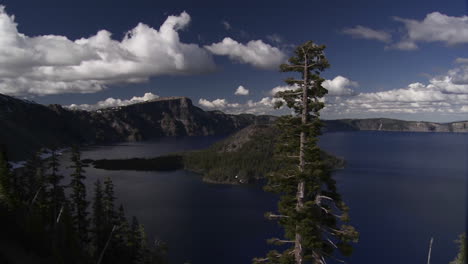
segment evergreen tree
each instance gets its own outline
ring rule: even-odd
[[[114,251],[117,258],[123,260],[128,263],[131,263],[131,254],[130,249],[131,245],[130,238],[130,227],[127,219],[125,213],[123,205],[121,204],[118,211],[116,219],[116,228],[114,238]]]
[[[44,163],[41,157],[41,150],[32,155],[25,165],[24,177],[25,187],[24,186],[25,191],[25,195],[24,200],[31,204],[36,203],[41,193],[44,193],[45,177],[45,172]]]
[[[270,176],[266,189],[281,194],[280,201],[278,205],[278,213],[266,213],[267,218],[278,220],[285,230],[285,239],[273,238],[268,241],[276,245],[292,245],[282,252],[272,251],[264,258],[253,259],[255,263],[290,263],[301,264],[307,262],[324,264],[328,258],[335,259],[335,249],[339,249],[340,253],[347,256],[352,252],[351,242],[357,241],[358,234],[353,227],[345,224],[349,220],[346,207],[339,194],[329,168],[325,165],[323,153],[317,144],[322,124],[319,118],[319,112],[325,106],[320,99],[328,92],[322,85],[324,79],[320,77],[320,73],[327,68],[329,64],[323,52],[326,46],[319,46],[309,41],[295,48],[295,55],[289,59],[289,63],[280,65],[281,72],[296,72],[302,74],[300,79],[289,78],[284,81],[293,89],[277,93],[277,107],[285,105],[293,110],[295,114],[281,117],[278,122],[278,126],[281,132],[281,138],[278,145],[278,150],[275,157],[282,167]]]
[[[103,194],[101,180],[97,180],[95,184],[95,191],[93,205],[93,236],[95,251],[96,255],[100,254],[106,242],[106,239],[104,217]]]
[[[133,215],[131,224],[129,241],[130,247],[131,257],[132,263],[136,264],[141,262],[142,260],[142,252],[143,246],[142,242],[143,240],[142,233],[140,228],[140,224],[135,216],[134,217]]]
[[[148,239],[143,225],[139,224],[138,227],[138,231],[137,231],[139,234],[138,238],[140,239],[137,255],[138,256],[135,262],[137,264],[142,264],[151,263],[152,260],[150,252],[147,241]]]
[[[74,170],[71,176],[71,181],[70,186],[72,190],[70,197],[71,201],[71,210],[73,219],[73,223],[82,245],[83,246],[87,245],[89,241],[89,235],[88,237],[89,227],[89,223],[88,214],[87,210],[89,203],[86,199],[86,188],[84,184],[84,181],[86,178],[84,174],[83,164],[81,160],[81,155],[79,149],[73,146],[71,154],[71,160],[72,164],[71,166]]]
[[[467,241],[466,234],[461,234],[463,235],[460,235],[458,240],[456,240],[456,242],[459,246],[459,251],[456,257],[453,261],[450,262],[450,264],[465,264],[467,260],[466,258],[467,250]]]
[[[51,151],[51,156],[49,159],[49,163],[48,167],[49,173],[47,176],[47,182],[49,186],[49,195],[48,193],[51,215],[51,221],[52,225],[54,225],[63,205],[65,204],[66,200],[64,190],[64,186],[60,184],[64,177],[59,172],[59,163],[57,150],[54,147]]]
[[[8,161],[5,151],[0,151],[0,206],[3,206],[10,209],[14,204],[14,203],[11,180],[12,179],[12,175]]]
[[[126,219],[124,208],[122,204],[120,204],[117,216],[117,220],[116,221],[117,225],[116,236],[115,234],[117,244],[121,247],[125,247],[127,244],[129,236],[130,230],[129,224],[127,218]]]
[[[116,213],[114,207],[115,196],[114,191],[114,186],[112,181],[110,177],[106,177],[104,181],[104,193],[103,198],[104,216],[104,220],[108,228],[113,228],[112,227],[115,223]]]

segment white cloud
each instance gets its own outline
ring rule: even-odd
[[[207,100],[202,98],[198,100],[199,105],[208,110],[221,110],[224,112],[232,114],[250,113],[253,114],[273,114],[278,111],[274,109],[275,102],[279,101],[282,99],[268,97],[264,97],[258,101],[248,100],[245,104],[235,103],[230,103],[225,99],[216,99],[212,101]]]
[[[459,57],[461,58],[456,58],[455,63],[462,64],[467,64],[468,62],[468,58],[463,58]]]
[[[279,35],[275,33],[274,34],[268,35],[265,37],[269,40],[274,43],[275,43],[279,44],[283,42],[283,38]]]
[[[242,86],[240,86],[236,89],[235,94],[236,95],[249,95],[249,90]]]
[[[0,93],[15,95],[38,95],[68,93],[91,93],[103,90],[109,85],[117,83],[140,82],[148,80],[151,76],[183,74],[192,74],[214,70],[215,66],[210,53],[196,44],[188,44],[180,42],[178,31],[187,27],[190,21],[190,16],[184,12],[177,16],[169,16],[158,30],[141,23],[127,33],[121,41],[112,39],[110,31],[102,30],[95,35],[88,38],[83,38],[73,41],[64,36],[52,35],[46,35],[31,37],[19,32],[14,17],[7,14],[4,6],[0,6]]]
[[[467,113],[468,111],[468,106],[466,105],[465,105],[460,108],[460,112]]]
[[[263,69],[277,69],[279,65],[286,60],[286,55],[282,51],[277,48],[265,43],[261,40],[249,41],[246,45],[238,42],[228,37],[221,42],[205,46],[206,49],[217,55],[226,55],[231,59],[239,62],[253,65],[255,67]]]
[[[334,78],[335,79],[329,80],[325,80],[322,85],[328,90],[328,96],[340,96],[353,95],[357,93],[351,87],[358,87],[358,83],[347,78],[339,75]],[[278,92],[289,90],[293,90],[298,89],[298,86],[289,86],[278,86],[273,88],[269,93],[272,97]]]
[[[425,18],[421,21],[396,17],[394,19],[404,24],[406,31],[406,35],[400,42],[393,46],[393,48],[410,50],[411,49],[417,49],[417,42],[441,42],[449,45],[464,44],[468,43],[468,16],[461,16],[459,17],[446,15],[439,12],[432,12],[434,13],[427,14]]]
[[[65,107],[72,109],[77,110],[83,110],[90,111],[104,108],[115,107],[124,106],[139,103],[153,100],[158,98],[160,97],[156,95],[151,93],[146,93],[141,97],[137,97],[137,96],[130,98],[132,99],[124,100],[120,99],[108,98],[106,100],[100,101],[93,105],[85,104],[78,105],[74,104]]]
[[[385,49],[396,49],[400,50],[409,51],[418,49],[418,47],[415,42],[414,42],[410,40],[402,40],[399,42],[395,43],[391,45],[386,46]]]
[[[465,83],[454,83],[455,77],[465,70],[464,68],[457,68],[448,72],[446,75],[432,78],[427,84],[419,83],[411,83],[406,87],[377,92],[358,93],[352,90],[352,87],[358,87],[357,83],[343,76],[337,76],[331,80],[327,80],[323,83],[329,90],[329,94],[322,99],[326,106],[323,111],[324,116],[328,118],[335,118],[390,115],[411,114],[409,115],[420,114],[436,115],[459,114],[468,112],[468,81]],[[236,104],[229,103],[224,99],[219,99],[212,101],[208,101],[204,99],[200,99],[199,104],[208,109],[219,109],[228,113],[279,114],[284,114],[287,109],[277,110],[273,109],[276,102],[282,99],[273,97],[278,91],[293,90],[298,87],[288,86],[278,86],[269,91],[269,96],[256,101],[250,100],[243,104],[236,103]]]
[[[224,20],[224,21],[221,22],[226,30],[230,30],[232,27],[229,22],[228,22]]]
[[[359,25],[356,26],[352,28],[345,28],[342,33],[348,34],[356,38],[360,38],[367,39],[376,40],[387,43],[391,41],[392,37],[389,33],[382,30],[376,30],[366,27]]]
[[[449,71],[448,75],[430,79],[428,84],[417,83],[413,83],[404,88],[390,90],[378,92],[360,93],[352,97],[335,97],[331,96],[326,98],[326,104],[325,113],[338,115],[372,113],[405,113],[409,114],[424,113],[437,113],[442,114],[463,112],[468,104],[468,85],[456,84],[451,77]]]
[[[236,103],[232,104],[228,103],[226,99],[216,99],[212,101],[206,100],[208,99],[201,98],[198,103],[202,106],[206,108],[213,109],[220,109],[231,108],[235,108],[239,106],[240,105]]]
[[[340,96],[347,95],[355,95],[355,91],[350,87],[358,87],[358,83],[351,80],[345,77],[339,75],[334,78],[335,79],[329,80],[325,80],[322,84],[322,86],[328,90],[328,95]]]
[[[325,103],[324,116],[334,118],[372,116],[384,114],[422,114],[427,113],[442,114],[454,114],[467,112],[468,108],[468,66],[463,65],[459,67],[451,70],[445,75],[432,78],[427,84],[419,83],[411,83],[407,87],[378,92],[358,93],[351,88],[357,87],[359,84],[343,76],[337,76],[333,79],[324,81],[323,86],[330,91],[323,99]],[[297,87],[287,86],[277,86],[270,91],[268,95],[273,96],[279,91],[292,90],[297,89]],[[260,106],[259,102],[250,106]],[[264,101],[268,102],[266,98]]]
[[[273,88],[269,93],[271,96],[275,96],[276,94],[276,93],[285,91],[289,90],[293,90],[298,89],[298,88],[297,84],[296,86],[289,86],[285,85],[287,86],[278,86]]]

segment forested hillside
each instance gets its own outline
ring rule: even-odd
[[[224,140],[217,143],[205,150],[189,152],[184,154],[184,165],[186,169],[203,174],[203,179],[208,182],[237,184],[242,183],[250,183],[266,177],[271,172],[275,171],[283,165],[272,158],[275,153],[275,146],[277,142],[279,133],[278,128],[274,125],[252,125],[243,129]],[[322,152],[330,168],[338,168],[344,166],[344,161],[326,153]]]

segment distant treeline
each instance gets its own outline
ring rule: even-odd
[[[119,159],[114,160],[104,159],[92,161],[93,160],[84,160],[88,163],[92,163],[94,167],[99,169],[114,170],[124,170],[147,171],[168,171],[182,169],[184,168],[184,163],[183,156],[179,155],[170,155],[147,159],[143,158]]]

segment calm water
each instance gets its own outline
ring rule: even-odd
[[[434,236],[432,263],[448,263],[456,255],[456,247],[453,241],[464,229],[466,205],[465,196],[467,170],[466,163],[467,159],[468,135],[457,134],[367,132],[347,132],[343,133],[330,133],[322,136],[320,143],[325,150],[347,159],[347,167],[335,173],[340,190],[351,209],[352,224],[360,230],[361,239],[348,263],[425,263],[430,238]],[[249,263],[254,256],[263,256],[269,247],[264,241],[280,233],[280,229],[273,223],[263,218],[264,211],[273,211],[276,206],[276,199],[273,195],[263,192],[259,186],[228,186],[203,183],[198,175],[186,171],[163,172],[105,171],[87,168],[89,189],[97,178],[111,176],[116,186],[116,193],[126,208],[128,215],[135,215],[144,224],[151,240],[157,238],[169,242],[171,263],[181,264],[188,260],[193,264],[234,264]],[[196,138],[166,139],[159,141],[90,148],[83,152],[83,158],[107,158],[150,157],[172,152],[206,147],[220,138]]]

